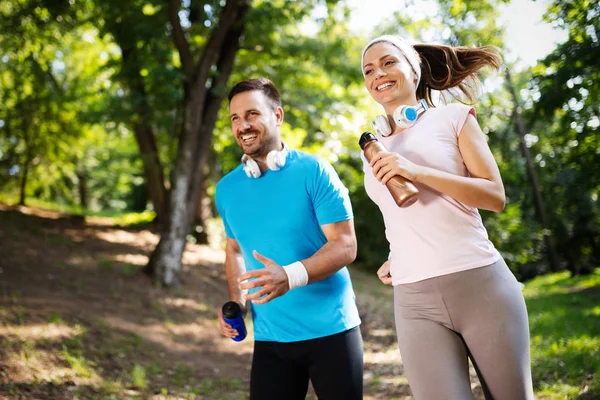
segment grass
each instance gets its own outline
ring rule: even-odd
[[[85,215],[82,211],[81,207],[66,204],[62,204],[54,202],[50,202],[38,199],[34,197],[30,196],[25,199],[26,206],[56,211],[67,213],[73,215]],[[19,197],[18,193],[14,192],[10,193],[4,192],[0,192],[0,202],[5,204],[16,205],[19,201]]]
[[[131,374],[132,385],[138,389],[145,389],[148,387],[147,378],[146,368],[141,365],[136,363],[133,367]]]
[[[600,268],[592,275],[572,278],[565,272],[539,277],[527,283],[524,291],[528,307],[531,336],[531,347],[533,376],[536,387],[536,394],[539,399],[600,399]]]
[[[72,352],[68,350],[66,346],[63,346],[63,357],[67,362],[71,368],[74,375],[83,378],[88,378],[92,377],[94,373],[93,368],[94,364],[86,359],[83,355],[81,351]]]
[[[133,212],[111,209],[104,209],[100,211],[96,211],[85,209],[80,206],[69,204],[45,201],[32,197],[27,197],[25,202],[28,207],[32,207],[65,213],[73,216],[100,217],[111,219],[114,226],[130,227],[149,224],[155,219],[156,214],[153,210],[148,210],[141,212]],[[18,204],[19,199],[17,193],[4,193],[0,192],[0,202],[5,204],[14,205]]]

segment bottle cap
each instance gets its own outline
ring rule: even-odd
[[[359,141],[359,145],[363,150],[366,143],[372,140],[377,140],[376,136],[373,133],[369,132],[364,132],[361,136]]]
[[[222,310],[223,316],[226,318],[232,319],[237,317],[241,313],[241,309],[240,305],[236,302],[232,301],[229,301],[223,305]]]

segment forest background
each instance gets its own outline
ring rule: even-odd
[[[499,214],[480,212],[490,236],[517,278],[525,284],[565,280],[567,293],[577,287],[597,289],[600,258],[600,213],[597,205],[600,186],[600,42],[600,6],[597,0],[574,0],[545,2],[544,20],[564,38],[538,60],[524,64],[511,46],[503,12],[508,3],[497,0],[440,0],[423,2],[408,0],[369,25],[352,11],[356,1],[231,0],[227,1],[173,0],[0,0],[0,202],[5,206],[0,213],[0,280],[10,284],[11,259],[20,245],[34,248],[35,229],[26,237],[15,231],[23,223],[16,214],[45,216],[30,210],[55,211],[75,225],[103,220],[117,228],[148,232],[154,236],[132,267],[140,280],[150,275],[153,297],[186,288],[186,251],[200,247],[222,249],[224,237],[222,224],[214,206],[214,189],[220,178],[240,164],[241,153],[231,133],[226,96],[232,83],[249,77],[268,76],[280,87],[286,117],[281,133],[288,146],[322,156],[331,162],[351,193],[359,250],[354,268],[371,274],[388,256],[381,213],[364,192],[358,137],[381,111],[364,90],[359,62],[362,48],[368,39],[383,33],[398,34],[411,40],[468,46],[495,45],[506,60],[501,72],[483,71],[481,100],[476,106],[478,118],[500,168],[506,189],[507,207]],[[595,306],[582,314],[592,327],[585,348],[594,348],[595,364],[573,366],[580,371],[576,392],[589,396],[590,388],[598,390],[597,376],[599,309]],[[56,221],[61,236],[69,232]]]

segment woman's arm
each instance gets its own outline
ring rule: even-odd
[[[374,175],[384,184],[395,175],[401,175],[412,181],[422,183],[467,205],[478,208],[498,212],[503,211],[505,204],[505,195],[504,188],[498,167],[489,147],[485,136],[474,117],[470,113],[458,138],[458,146],[470,176],[465,177],[414,164],[396,153],[379,154],[371,160]]]

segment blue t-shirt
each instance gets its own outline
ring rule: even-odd
[[[345,221],[353,218],[348,192],[331,165],[321,158],[290,149],[284,167],[278,171],[266,170],[259,179],[247,177],[241,165],[221,179],[216,189],[216,205],[223,220],[226,234],[239,243],[244,259],[247,272],[265,267],[252,256],[253,250],[283,266],[310,257],[328,241],[320,225]],[[256,305],[250,302],[253,318],[255,339],[263,341],[292,342],[317,338],[339,333],[358,326],[360,322],[348,269],[344,267],[328,278],[289,291],[285,294],[264,304]]]

